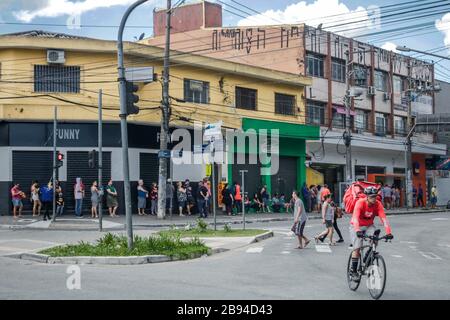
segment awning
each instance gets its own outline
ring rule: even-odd
[[[333,107],[336,111],[337,113],[342,114],[346,114],[346,108],[342,106],[333,106]],[[355,116],[356,114],[356,112],[355,111],[350,109],[350,115]]]

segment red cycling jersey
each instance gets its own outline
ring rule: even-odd
[[[352,217],[351,222],[356,232],[360,231],[360,227],[364,226],[367,227],[373,225],[375,216],[378,216],[382,222],[387,234],[391,234],[391,229],[382,204],[378,199],[374,205],[369,205],[367,199],[361,199],[356,202]]]

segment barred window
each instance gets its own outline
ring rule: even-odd
[[[332,80],[338,81],[341,82],[346,82],[346,64],[345,60],[344,60],[333,58],[332,61]]]
[[[290,95],[275,93],[275,113],[285,115],[294,115],[296,114],[295,110],[296,106],[296,98],[294,95]]]
[[[45,92],[68,93],[80,93],[80,66],[70,66],[48,65],[34,65],[34,92]]]
[[[363,131],[367,131],[368,129],[368,120],[369,112],[364,110],[358,110],[360,109],[356,110],[355,124],[355,128],[358,130]]]
[[[207,82],[196,80],[188,79],[184,79],[184,100],[187,102],[206,104],[210,103],[209,102],[209,82]]]
[[[236,108],[238,108],[250,110],[256,110],[257,102],[257,90],[240,87],[236,87],[236,95],[235,93],[236,101]]]
[[[385,92],[387,92],[387,73],[382,71],[376,70],[375,73],[375,88],[378,90]]]
[[[307,116],[308,114],[307,122],[308,124],[317,125],[325,125],[325,108],[326,104],[324,103],[317,102],[308,100],[307,103]]]

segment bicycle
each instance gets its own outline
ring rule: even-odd
[[[378,300],[383,295],[386,283],[386,265],[383,257],[376,251],[379,241],[384,240],[387,242],[391,240],[386,237],[388,236],[379,237],[380,231],[377,229],[372,236],[363,235],[363,240],[368,240],[370,241],[369,245],[365,245],[360,248],[356,278],[352,271],[352,255],[355,250],[353,250],[349,257],[347,271],[347,279],[350,290],[355,291],[358,289],[363,276],[368,276],[366,283],[366,285],[370,294],[373,299]]]

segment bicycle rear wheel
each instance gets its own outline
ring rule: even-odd
[[[386,265],[384,259],[381,255],[376,255],[373,259],[372,264],[369,266],[367,274],[368,276],[367,281],[367,285],[369,292],[373,299],[379,299],[383,295],[385,287],[386,281]]]
[[[356,278],[352,276],[352,253],[350,253],[349,260],[348,259],[347,276],[348,285],[350,289],[350,290],[355,291],[358,289],[361,279],[361,277],[360,275]]]

